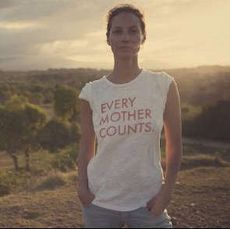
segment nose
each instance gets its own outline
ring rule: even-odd
[[[130,40],[130,37],[128,33],[126,32],[125,31],[122,35],[122,36],[121,40],[125,42],[126,42]]]

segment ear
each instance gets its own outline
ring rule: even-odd
[[[145,38],[143,34],[141,37],[141,45],[143,45],[145,41]]]

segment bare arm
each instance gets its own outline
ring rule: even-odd
[[[81,132],[80,149],[77,162],[78,167],[79,185],[78,191],[79,197],[83,205],[87,205],[91,202],[94,197],[92,193],[90,191],[88,186],[87,167],[89,162],[95,154],[95,133],[93,128],[92,117],[92,112],[90,106],[88,102],[84,100],[80,100],[80,122]]]
[[[166,167],[165,182],[162,187],[159,193],[150,200],[147,204],[148,209],[152,212],[153,215],[160,215],[169,204],[171,199],[171,195],[176,181],[178,171],[180,167],[182,154],[182,133],[181,116],[180,99],[178,89],[176,83],[173,81],[170,86],[167,98],[164,114],[164,125],[166,144]]]
[[[179,170],[181,162],[182,154],[182,133],[181,114],[180,99],[178,89],[176,83],[173,81],[170,86],[164,116],[164,127],[166,143],[166,167],[165,184],[165,188],[171,193],[172,193],[176,179],[178,170]]]

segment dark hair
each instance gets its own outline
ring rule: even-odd
[[[138,9],[132,5],[130,4],[119,4],[111,9],[108,13],[107,18],[107,33],[106,31],[107,40],[108,42],[109,33],[111,28],[112,22],[113,17],[119,14],[124,12],[131,13],[138,17],[140,21],[142,33],[143,35],[143,40],[142,42],[143,44],[146,39],[146,35],[145,26],[144,16],[142,12]]]

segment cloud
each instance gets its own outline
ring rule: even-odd
[[[48,0],[0,0],[0,35],[1,39],[0,46],[0,68],[30,67],[31,68],[56,66],[64,67],[73,66],[97,66],[112,66],[113,61],[112,54],[109,47],[106,42],[106,17],[107,11],[117,4],[125,2],[121,0]],[[217,1],[211,0],[157,0],[153,1],[143,0],[127,0],[126,3],[131,3],[144,10],[146,18],[147,40],[140,55],[145,64],[151,66],[154,64],[168,66],[175,63],[183,65],[196,61],[196,56],[202,56],[199,61],[208,60],[208,54],[213,62],[223,51],[222,59],[230,59],[229,55],[226,51],[229,47],[230,32],[227,28],[226,21],[229,21],[229,13],[230,0]]]
[[[22,30],[26,29],[37,28],[42,26],[39,22],[27,21],[29,22],[24,21],[22,22],[18,21],[12,22],[6,22],[2,21],[1,23],[0,21],[0,29],[13,30]]]
[[[16,0],[14,1],[8,1],[10,2],[9,7],[11,9],[5,9],[7,10],[3,11],[4,15],[4,20],[10,20],[15,21],[17,20],[22,21],[27,20],[25,21],[32,20],[37,20],[41,19],[45,17],[49,17],[58,13],[62,10],[65,10],[65,7],[68,7],[68,4],[65,4],[65,1],[61,1],[53,0],[48,1],[28,0]]]
[[[56,1],[58,0],[43,1],[33,0],[29,1],[19,0],[17,1],[12,1],[8,9],[4,11],[4,20],[0,20],[0,34],[1,38],[0,49],[0,57],[5,60],[14,60],[18,58],[18,62],[11,62],[12,66],[15,64],[18,66],[20,62],[25,67],[24,61],[27,55],[29,63],[38,58],[32,58],[32,56],[38,56],[41,58],[48,56],[49,61],[46,62],[47,66],[52,63],[51,59],[56,60],[59,64],[61,61],[57,61],[57,57],[61,59],[69,60],[73,59],[72,64],[87,58],[89,59],[97,55],[96,60],[100,53],[103,57],[107,47],[105,33],[105,16],[107,11],[115,1],[96,0],[82,1]],[[62,63],[67,65],[67,61],[62,61]]]
[[[11,7],[16,3],[14,1],[10,0],[1,0],[0,3],[0,10],[6,9]]]
[[[43,43],[37,46],[40,46],[38,47],[40,54],[47,55],[66,55],[75,53],[77,49],[83,49],[87,48],[88,42],[87,40],[58,40],[56,41],[47,43]]]

